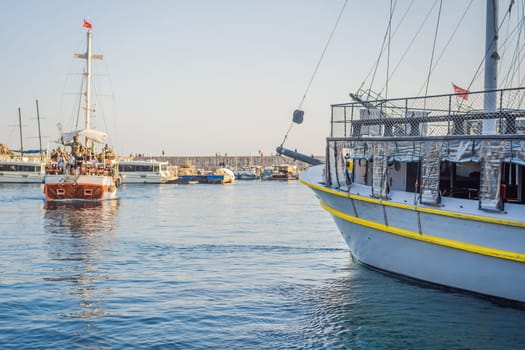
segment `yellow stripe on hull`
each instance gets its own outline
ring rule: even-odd
[[[453,212],[437,209],[404,204],[396,203],[389,201],[355,195],[338,191],[320,186],[301,180],[300,181],[301,183],[313,189],[341,197],[377,204],[386,206],[393,207],[420,212],[469,220],[509,226],[521,227],[525,228],[525,222],[520,221],[516,221],[494,218],[461,213]]]
[[[525,254],[495,249],[467,243],[452,240],[418,233],[411,231],[386,225],[352,216],[339,211],[329,206],[321,200],[321,206],[331,214],[346,221],[354,223],[358,225],[374,229],[407,238],[456,249],[497,258],[525,263]]]

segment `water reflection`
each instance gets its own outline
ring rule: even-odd
[[[110,278],[109,271],[106,267],[108,262],[111,258],[112,233],[117,230],[117,216],[119,201],[114,200],[97,202],[46,202],[44,206],[44,215],[43,220],[44,230],[48,235],[48,262],[50,266],[47,276],[43,277],[44,281],[54,284],[54,288],[64,302],[62,316],[67,318],[84,319],[90,319],[106,315],[104,308],[104,302],[111,290],[107,288],[102,290],[98,287],[100,283]],[[79,337],[79,341],[96,333],[100,335],[96,328],[88,322],[85,334],[74,333]]]
[[[299,291],[301,302],[308,311],[301,325],[303,336],[309,348],[393,349],[420,348],[473,348],[477,349],[490,348],[502,349],[515,348],[517,344],[525,344],[525,334],[521,331],[525,325],[525,311],[518,308],[509,308],[465,293],[445,291],[416,283],[412,283],[365,268],[357,264],[351,264],[347,276],[328,281],[324,285]]]
[[[63,202],[45,202],[44,207],[45,211],[44,218],[44,228],[47,233],[72,233],[83,234],[106,233],[115,231],[116,227],[116,216],[119,200],[107,200],[105,201],[85,201]]]

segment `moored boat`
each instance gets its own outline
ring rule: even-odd
[[[473,92],[455,87],[455,94],[392,99],[364,99],[354,95],[354,102],[332,105],[331,132],[326,145],[326,164],[314,166],[301,173],[300,181],[313,190],[320,200],[321,207],[330,213],[354,256],[360,262],[371,267],[429,283],[525,304],[525,118],[524,87],[496,89],[496,63],[499,58],[496,45],[497,14],[495,1],[488,0],[485,87],[483,91]],[[468,105],[460,103],[468,98]]]
[[[261,166],[253,166],[251,167],[241,168],[235,172],[235,178],[239,180],[258,180],[262,178],[263,167]]]
[[[45,175],[45,162],[38,159],[31,159],[24,157],[19,159],[3,158],[0,157],[0,183],[42,183]]]
[[[170,165],[167,161],[145,160],[129,160],[126,159],[118,161],[119,175],[123,184],[142,183],[161,184],[175,181],[177,178],[177,168]]]
[[[103,56],[91,53],[92,27],[89,22],[84,21],[84,26],[87,30],[87,45],[86,52],[82,54],[76,54],[75,58],[86,59],[85,81],[84,128],[63,134],[61,138],[62,145],[71,147],[71,152],[60,152],[57,156],[56,163],[49,167],[44,179],[44,192],[46,200],[50,201],[69,200],[103,200],[117,198],[117,188],[119,184],[118,169],[114,160],[114,153],[108,149],[107,145],[97,154],[97,146],[105,143],[108,137],[106,133],[90,128],[90,113],[92,109],[90,98],[91,94],[91,59],[102,59]]]
[[[233,171],[227,168],[219,168],[214,171],[212,175],[220,178],[220,183],[224,184],[233,183],[235,180],[235,175]]]
[[[272,166],[272,170],[268,177],[262,178],[265,180],[275,180],[280,181],[297,180],[299,175],[298,171],[297,166],[286,164],[282,164],[278,165]]]

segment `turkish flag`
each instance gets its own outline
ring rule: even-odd
[[[468,96],[470,92],[469,90],[462,88],[452,83],[453,87],[455,92],[458,97],[463,99],[466,100],[468,99]]]
[[[88,29],[92,29],[92,27],[91,23],[84,19],[83,22],[83,27]]]

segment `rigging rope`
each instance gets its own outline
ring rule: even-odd
[[[392,29],[393,8],[393,0],[391,0],[390,3],[390,17],[388,25],[388,35],[387,56],[387,63],[386,72],[385,93],[385,98],[388,98],[388,78],[390,70],[390,59],[391,49]]]
[[[315,77],[321,64],[325,54],[333,36],[349,0],[345,0],[330,34],[317,63],[300,102],[297,109],[301,108],[304,102]],[[287,131],[281,144],[281,148],[283,146],[293,125],[294,122],[292,121]]]
[[[485,52],[485,53],[477,69],[477,70],[469,84],[467,89],[470,89],[476,79],[481,75],[482,71],[482,67],[484,63],[487,58],[488,52]],[[510,15],[512,8],[514,4],[514,0],[511,0],[507,11],[506,12],[504,17],[501,22],[498,26],[495,33],[499,33],[499,31],[504,23]],[[496,37],[492,39],[491,44],[492,46],[493,41],[497,39],[497,35]]]
[[[375,80],[375,76],[377,72],[382,54],[384,50],[386,41],[387,41],[387,37],[389,32],[390,26],[392,20],[392,16],[397,5],[397,0],[394,5],[394,9],[391,8],[389,16],[389,21],[385,33],[378,58],[373,69],[373,74],[368,91],[372,90],[373,81]],[[364,81],[362,85],[364,85]],[[365,82],[367,78],[366,77]]]
[[[432,74],[438,64],[441,60],[446,50],[450,44],[452,40],[456,34],[467,13],[474,1],[475,0],[471,0],[470,2],[465,9],[462,15],[462,16],[457,24],[444,47],[441,52],[435,64],[432,68],[431,72]],[[423,89],[425,85],[425,82],[422,87],[419,90],[417,94],[419,95]],[[471,87],[469,85],[469,87],[467,89]]]
[[[361,91],[366,82],[372,73],[373,72],[377,69],[376,67],[379,63],[382,53],[383,55],[384,47],[384,42],[383,42],[379,55],[378,59],[374,65],[371,68],[364,79],[359,88],[358,91]],[[399,28],[404,21],[413,4],[415,0],[412,0],[402,16],[400,21],[393,32],[392,37],[393,38],[394,38]],[[381,91],[378,95],[382,94],[382,89]],[[396,68],[397,70],[397,65]]]
[[[434,8],[436,5],[438,0],[435,0],[425,17],[418,28],[418,29],[412,38],[409,44],[406,48],[392,72],[388,78],[388,80],[392,79],[392,78],[394,74],[397,70],[408,53],[414,43],[421,32],[424,26],[432,13]],[[414,2],[412,2],[407,10],[407,11],[403,17],[404,20],[404,18],[408,12],[413,3]],[[378,94],[381,95],[383,92],[384,88],[380,90]]]
[[[428,89],[430,81],[432,70],[434,56],[438,33],[442,9],[442,0],[440,2],[440,3],[435,31],[433,44],[431,58],[430,62],[428,75],[427,78],[425,92],[425,96],[428,95]],[[424,100],[425,104],[426,104],[426,99]]]

